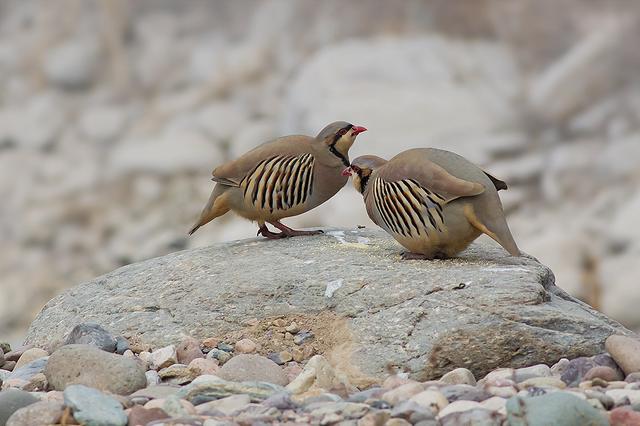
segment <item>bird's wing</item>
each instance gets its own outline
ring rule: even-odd
[[[421,187],[434,194],[446,203],[460,197],[479,195],[485,191],[485,186],[479,183],[461,179],[453,175],[439,165],[420,155],[407,158],[394,158],[378,170],[378,177],[387,182],[402,181],[408,180],[413,181]]]
[[[224,185],[238,187],[245,178],[256,169],[261,162],[276,157],[286,157],[295,156],[310,152],[310,144],[313,138],[306,136],[293,135],[279,138],[262,144],[236,159],[221,165],[214,169],[212,173],[212,180]]]

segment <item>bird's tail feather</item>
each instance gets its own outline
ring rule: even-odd
[[[495,215],[490,218],[479,218],[476,214],[472,206],[470,204],[465,207],[465,215],[473,227],[492,238],[504,248],[508,252],[513,256],[520,256],[521,253],[511,233],[503,214]]]

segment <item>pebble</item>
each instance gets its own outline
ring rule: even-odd
[[[526,389],[530,387],[552,387],[562,389],[566,387],[566,384],[559,378],[551,376],[547,377],[538,377],[530,378],[518,384],[521,389]]]
[[[300,330],[300,329],[296,322],[292,322],[292,323],[288,325],[285,329],[288,332],[292,334],[295,334],[299,332]]]
[[[40,401],[15,411],[7,421],[6,426],[39,426],[44,425],[57,424],[61,417],[64,407],[62,403],[58,401]]]
[[[245,354],[241,354],[232,358],[221,367],[217,375],[225,380],[237,382],[250,381],[259,381],[277,384],[283,386],[288,383],[287,377],[282,370],[277,364],[265,357],[259,355]]]
[[[605,394],[609,396],[613,399],[615,405],[619,405],[623,404],[626,398],[630,404],[640,404],[640,390],[626,389],[612,389],[606,391]]]
[[[391,418],[383,425],[386,426],[411,426],[411,423],[406,420],[398,418]]]
[[[400,402],[399,402],[392,408],[390,412],[390,416],[393,417],[403,418],[409,420],[413,417],[434,418],[434,412],[430,407],[426,407],[414,401],[410,400],[405,400]]]
[[[119,355],[106,352],[91,345],[74,345],[65,345],[57,350],[50,356],[44,371],[48,381],[52,388],[56,390],[63,390],[70,385],[79,384],[121,395],[127,395],[146,386],[147,382],[144,368],[136,361]]]
[[[303,368],[297,362],[293,361],[294,362],[289,362],[286,367],[283,368],[283,371],[285,374],[289,383],[293,382],[300,374],[303,370]]]
[[[162,381],[171,384],[182,385],[190,382],[197,377],[198,373],[191,369],[187,365],[181,364],[174,364],[170,366],[162,369],[157,372]]]
[[[389,420],[390,414],[387,410],[383,411],[376,411],[367,413],[361,418],[357,421],[356,426],[382,426]]]
[[[605,342],[605,347],[607,351],[624,372],[626,375],[636,372],[640,372],[640,340],[626,336],[612,335],[607,338]]]
[[[103,426],[107,425],[118,426],[123,426],[127,424],[128,420],[122,406],[118,400],[95,389],[82,385],[69,385],[64,392],[64,404],[72,410],[74,418],[82,424],[89,426]]]
[[[228,352],[232,352],[234,351],[234,347],[229,344],[222,342],[220,342],[217,346],[217,348],[223,351]]]
[[[0,425],[4,425],[9,418],[17,411],[22,408],[38,402],[38,399],[28,392],[16,389],[10,389],[0,392]]]
[[[294,336],[293,341],[296,345],[301,345],[315,336],[312,332],[305,330],[299,332]]]
[[[467,400],[459,400],[450,403],[440,411],[437,416],[441,418],[448,415],[452,413],[461,412],[477,408],[482,408],[482,406],[479,402],[475,401]]]
[[[565,392],[557,392],[552,394],[525,398],[518,396],[510,398],[507,402],[507,418],[509,426],[541,426],[545,425],[564,426],[604,426],[608,425],[607,419],[596,409],[591,406],[588,402]]]
[[[5,360],[4,365],[3,363],[2,369],[6,371],[12,371],[14,368],[16,364],[16,361],[9,361]]]
[[[211,349],[207,354],[206,358],[209,359],[214,359],[218,361],[219,365],[223,365],[227,362],[232,358],[232,356],[229,352],[221,350],[222,349]]]
[[[95,323],[83,323],[75,326],[67,336],[64,342],[65,345],[76,344],[82,344],[93,345],[107,352],[115,352],[117,344],[116,339],[112,336],[110,332],[100,325]]]
[[[491,395],[485,391],[469,385],[448,385],[440,388],[440,392],[451,402],[459,400],[480,401],[488,399]]]
[[[514,380],[519,383],[528,379],[533,378],[542,377],[546,377],[551,375],[551,371],[550,367],[544,364],[540,364],[527,367],[523,368],[519,368],[514,371]]]
[[[302,362],[304,359],[304,351],[299,348],[293,348],[291,351],[292,357],[294,361],[298,362]]]
[[[25,385],[21,387],[23,390],[32,392],[37,391],[42,391],[46,390],[48,386],[48,382],[45,375],[42,373],[38,373],[33,375]]]
[[[497,411],[506,414],[506,405],[507,399],[495,396],[481,402],[482,407],[492,411]]]
[[[492,371],[485,376],[480,382],[482,384],[487,384],[491,385],[498,381],[506,379],[513,379],[515,372],[514,368],[499,368],[493,371]]]
[[[148,409],[159,408],[166,412],[170,417],[186,417],[196,413],[194,405],[188,401],[183,399],[179,399],[175,394],[164,398],[153,399],[145,404],[144,408]]]
[[[136,404],[130,411],[128,415],[128,425],[133,426],[141,425],[145,425],[156,420],[160,420],[168,418],[169,416],[165,411],[160,408],[145,408]]]
[[[202,341],[202,347],[204,352],[208,352],[212,349],[216,348],[219,343],[220,343],[220,339],[212,337],[208,338],[207,338]]]
[[[624,379],[623,375],[618,371],[610,367],[604,366],[595,366],[588,370],[584,375],[583,380],[591,380],[597,378],[601,379],[608,382],[619,381]]]
[[[562,375],[567,368],[570,362],[568,358],[562,358],[552,366],[550,370],[552,375]]]
[[[320,355],[316,355],[309,360],[304,368],[296,378],[287,385],[287,390],[297,395],[314,389],[329,390],[341,387],[349,387],[351,386],[346,378],[339,374],[324,357]]]
[[[631,373],[626,376],[624,380],[629,383],[631,383],[640,382],[640,372],[634,372],[636,373]]]
[[[466,384],[474,386],[476,385],[476,380],[472,372],[465,368],[457,368],[447,373],[441,377],[440,382],[448,384]]]
[[[294,359],[291,353],[287,351],[280,351],[282,352],[274,353],[270,353],[266,356],[278,365],[282,365]]]
[[[161,379],[157,371],[153,370],[149,370],[145,372],[146,381],[146,385],[147,387],[156,385],[160,383]]]
[[[253,341],[250,339],[246,339],[246,338],[240,340],[236,342],[235,347],[234,345],[235,352],[243,354],[251,354],[256,352],[257,348],[257,344]]]
[[[504,422],[504,416],[499,413],[480,408],[475,408],[467,410],[452,413],[440,418],[440,426],[478,425],[487,426],[501,426]]]
[[[30,381],[32,377],[38,374],[43,373],[46,366],[48,362],[49,357],[42,357],[44,358],[39,358],[19,368],[14,368],[14,369],[9,376],[8,379],[13,379],[25,381]]]
[[[491,395],[504,398],[508,398],[517,394],[517,389],[513,386],[489,386],[484,389]]]
[[[195,359],[204,358],[204,354],[200,348],[200,343],[197,339],[189,337],[183,340],[177,347],[176,352],[176,356],[177,362],[183,364],[187,365]]]
[[[14,366],[14,370],[22,367],[38,359],[43,358],[49,356],[49,354],[47,351],[37,348],[32,348],[25,351],[20,357]]]
[[[249,395],[240,394],[238,395],[233,395],[213,401],[202,404],[195,407],[196,413],[203,415],[208,414],[206,413],[218,411],[226,415],[230,415],[248,405],[251,401]]]
[[[130,347],[128,340],[123,337],[119,336],[114,340],[116,340],[116,344],[115,353],[122,355],[131,348]]]
[[[634,410],[628,407],[619,407],[612,410],[609,414],[609,418],[610,426],[635,426],[640,425],[640,412]]]
[[[410,401],[413,401],[426,408],[429,408],[432,412],[437,413],[449,404],[447,398],[441,393],[437,391],[433,390],[425,390],[410,397]]]
[[[387,402],[391,405],[394,406],[402,401],[408,400],[413,396],[424,391],[424,386],[417,382],[411,382],[399,386],[395,388],[384,393],[381,397],[381,399]]]
[[[24,352],[33,347],[30,345],[26,345],[24,346],[18,347],[10,351],[4,351],[5,355],[4,354],[5,360],[6,361],[17,361]]]
[[[218,361],[214,359],[196,358],[191,361],[188,366],[195,374],[197,376],[207,374],[216,374],[219,369]]]
[[[170,345],[165,347],[154,350],[149,357],[149,361],[153,369],[161,369],[169,366],[173,364],[177,363],[177,353],[175,345]]]

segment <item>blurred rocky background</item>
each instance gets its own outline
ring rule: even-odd
[[[255,236],[255,225],[230,215],[208,225],[190,239],[185,235],[211,191],[210,171],[217,165],[274,136],[292,133],[314,134],[328,122],[342,118],[370,129],[358,139],[351,156],[369,153],[388,157],[406,148],[432,146],[453,150],[478,163],[511,185],[503,198],[514,234],[521,248],[554,269],[559,285],[630,327],[640,328],[640,52],[640,3],[631,1],[583,0],[430,0],[323,0],[180,0],[0,0],[0,337],[18,341],[41,306],[61,290],[131,262],[213,242]],[[374,226],[366,217],[360,197],[349,187],[320,208],[287,222],[291,226]]]

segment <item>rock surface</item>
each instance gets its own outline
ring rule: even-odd
[[[105,352],[91,345],[66,345],[54,352],[50,357],[45,370],[45,374],[52,388],[56,390],[63,390],[70,385],[84,385],[118,394],[127,395],[146,386],[146,379],[144,366],[134,360],[118,355]]]
[[[124,267],[69,290],[48,303],[32,324],[25,342],[39,346],[60,337],[80,319],[108,325],[113,332],[157,348],[183,339],[184,334],[203,339],[211,329],[219,333],[250,332],[264,322],[276,317],[305,319],[319,350],[350,376],[354,385],[366,383],[382,376],[388,363],[404,365],[411,377],[421,380],[438,377],[457,367],[467,368],[478,378],[497,367],[522,367],[540,363],[552,364],[563,357],[587,356],[602,352],[605,339],[612,334],[629,334],[622,326],[572,298],[554,284],[554,276],[548,268],[529,257],[510,258],[500,247],[476,242],[457,259],[426,262],[404,262],[399,259],[400,247],[383,232],[364,229],[328,230],[323,236],[275,241],[251,239],[180,252]],[[259,344],[268,347],[271,336],[252,336]],[[244,321],[257,316],[257,326],[250,326]]]

